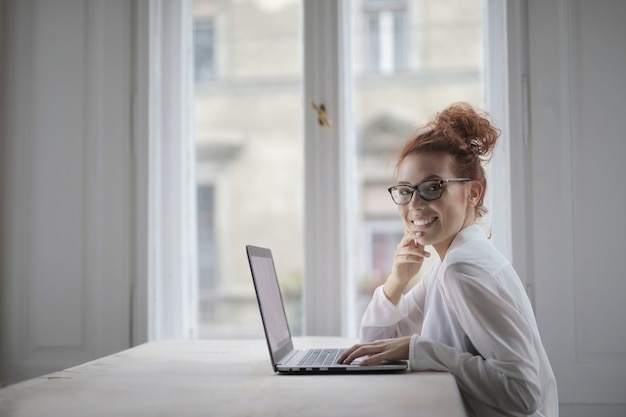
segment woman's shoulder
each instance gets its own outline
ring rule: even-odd
[[[488,308],[506,305],[514,308],[520,311],[524,310],[525,290],[518,275],[508,260],[496,250],[486,252],[487,247],[482,245],[475,245],[472,251],[452,253],[450,257],[442,266],[437,284],[438,290],[450,306],[471,305],[474,309]]]
[[[487,238],[468,241],[449,250],[442,263],[440,271],[440,276],[442,280],[453,280],[455,285],[463,285],[463,281],[472,281],[479,285],[489,285],[502,280],[509,272],[513,273],[511,264],[493,245]]]
[[[475,225],[461,231],[453,241],[442,262],[444,269],[451,268],[461,268],[464,266],[469,266],[476,267],[487,270],[500,269],[508,265],[509,262],[487,237],[479,226]]]

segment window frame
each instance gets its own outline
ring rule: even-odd
[[[195,170],[195,147],[192,118],[193,77],[192,16],[191,0],[176,1],[155,0],[148,2],[134,2],[133,11],[136,28],[133,49],[134,76],[132,89],[133,125],[133,144],[135,171],[134,195],[135,227],[135,280],[132,284],[132,323],[130,332],[133,345],[154,340],[195,337],[197,333],[197,284]]]
[[[350,120],[352,91],[351,76],[351,61],[343,58],[352,56],[349,43],[350,23],[350,1],[334,0],[303,1],[304,71],[305,147],[304,242],[304,280],[303,287],[304,335],[342,336],[355,333],[350,306],[354,303],[354,267],[349,261],[354,258],[355,245],[351,238],[356,227],[355,221],[349,214],[349,206],[358,200],[355,188],[346,186],[355,182],[355,137]],[[325,104],[332,126],[319,126],[316,112],[311,111],[310,100]]]
[[[137,34],[134,54],[136,74],[133,98],[136,169],[136,233],[137,281],[133,283],[133,343],[171,337],[188,338],[197,335],[197,280],[195,218],[195,159],[191,115],[193,48],[191,36],[193,19],[190,0],[173,3],[165,0],[135,3]],[[353,306],[356,302],[355,279],[357,266],[350,264],[358,248],[355,240],[357,224],[349,209],[359,199],[357,187],[347,185],[356,183],[356,146],[352,120],[352,63],[343,57],[351,57],[350,38],[350,0],[303,1],[304,80],[303,110],[305,127],[304,248],[304,278],[303,287],[304,335],[354,336],[357,332]],[[509,63],[507,55],[507,6],[500,0],[485,0],[487,37],[485,68],[492,87],[487,90],[487,106],[503,131],[503,143],[489,169],[493,174],[490,179],[491,201],[498,200],[498,210],[492,219],[494,243],[511,258],[511,213],[509,145],[509,127],[519,122],[518,107],[509,108],[508,94],[522,97],[515,86],[509,88]],[[325,105],[332,126],[320,126],[310,101]],[[167,141],[173,131],[183,140]],[[180,109],[172,115],[171,108]]]
[[[408,17],[407,0],[401,0],[391,4],[379,5],[370,5],[366,0],[362,7],[364,30],[363,39],[366,44],[365,51],[365,61],[363,65],[367,72],[376,75],[391,75],[408,71],[409,67],[406,57],[408,49],[409,39],[406,25]],[[383,22],[391,23],[391,31],[388,31]],[[391,50],[391,57],[383,55],[384,50]],[[376,31],[371,30],[375,23]],[[398,22],[403,23],[398,26]]]

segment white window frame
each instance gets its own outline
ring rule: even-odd
[[[488,199],[492,236],[495,245],[511,262],[525,284],[531,300],[533,298],[531,274],[529,270],[528,223],[527,199],[529,183],[528,176],[529,151],[528,147],[529,117],[528,80],[528,56],[526,34],[528,1],[508,2],[504,0],[485,0],[484,14],[485,28],[485,86],[486,107],[490,112],[494,122],[502,131],[500,139],[488,168],[489,182]],[[497,200],[497,208],[493,203]]]
[[[192,43],[190,37],[192,21],[190,0],[156,0],[149,2],[136,2],[137,35],[135,48],[136,72],[134,113],[136,163],[137,265],[134,299],[133,343],[164,338],[194,337],[197,333],[197,288],[195,242],[195,160],[191,118],[192,68]],[[356,220],[349,209],[358,199],[355,177],[356,156],[351,107],[353,89],[350,46],[350,0],[304,0],[303,6],[305,139],[304,240],[305,256],[303,294],[305,335],[353,336],[356,332],[352,308],[355,302],[355,252]],[[511,183],[509,154],[515,137],[511,132],[519,121],[517,104],[522,92],[509,87],[510,58],[507,54],[507,13],[518,12],[507,9],[505,0],[486,0],[487,50],[485,67],[491,88],[487,90],[487,107],[503,131],[503,141],[491,166],[490,191],[498,205],[492,219],[494,243],[511,258]],[[322,127],[309,101],[325,105],[332,126]],[[510,107],[506,93],[518,98]]]
[[[303,1],[304,33],[304,76],[305,146],[304,245],[305,251],[303,297],[304,311],[304,334],[339,336],[353,333],[350,307],[354,302],[354,267],[351,261],[354,257],[355,246],[350,237],[355,235],[355,221],[347,209],[357,201],[356,186],[351,187],[347,184],[355,184],[355,142],[350,120],[350,105],[352,94],[350,59],[344,59],[352,56],[349,43],[350,7],[349,1],[335,0]],[[332,125],[325,127],[319,125],[317,114],[311,111],[310,100],[325,105]]]
[[[134,51],[135,76],[133,90],[133,131],[136,171],[135,184],[136,234],[136,280],[133,284],[133,326],[131,332],[133,343],[172,338],[194,338],[197,334],[197,283],[195,193],[195,150],[192,107],[193,87],[192,5],[190,0],[153,0],[134,2],[136,29]]]

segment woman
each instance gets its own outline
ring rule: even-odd
[[[486,211],[483,205],[486,183],[482,162],[489,158],[500,132],[485,118],[466,103],[458,103],[447,108],[406,144],[400,153],[397,165],[397,184],[388,190],[397,206],[406,231],[395,252],[391,273],[381,287],[377,288],[363,318],[361,330],[364,343],[353,346],[338,360],[347,364],[363,356],[362,366],[384,360],[408,359],[412,371],[430,370],[451,372],[455,377],[469,414],[473,416],[558,416],[558,406],[556,382],[539,334],[532,308],[520,279],[508,261],[493,246],[477,222]],[[418,273],[424,259],[432,255],[424,248],[430,244],[437,255],[430,270],[416,286],[406,291],[408,282]]]

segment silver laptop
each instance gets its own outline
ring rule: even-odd
[[[337,359],[344,349],[313,348],[294,350],[290,329],[287,321],[272,254],[270,249],[247,245],[246,249],[268,347],[271,361],[274,371],[285,373],[320,373],[385,372],[406,370],[408,366],[406,361],[383,362],[378,364],[361,366],[357,363],[349,364],[338,364]]]

